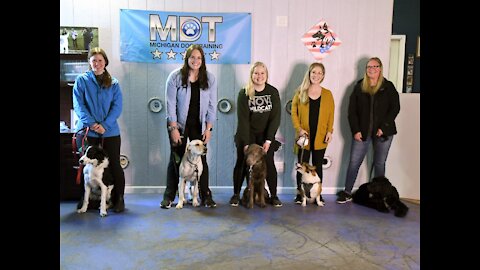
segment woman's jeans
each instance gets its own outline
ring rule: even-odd
[[[374,160],[373,162],[375,177],[385,176],[385,165],[388,154],[394,135],[386,137],[370,137],[365,141],[358,142],[360,141],[353,140],[351,148],[349,165],[347,171],[345,186],[345,192],[351,193],[352,190],[357,177],[358,171],[368,151],[369,146],[373,140],[373,147],[374,151],[373,156]]]

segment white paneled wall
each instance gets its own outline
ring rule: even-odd
[[[384,66],[388,68],[390,42],[393,8],[393,0],[345,0],[341,1],[313,0],[132,0],[60,0],[60,26],[90,26],[99,28],[99,45],[106,50],[110,60],[109,71],[120,80],[124,97],[124,110],[120,120],[122,136],[122,154],[129,156],[130,164],[126,169],[127,190],[157,192],[166,185],[166,171],[169,155],[168,140],[165,128],[165,111],[156,114],[149,111],[147,105],[149,99],[158,95],[164,103],[165,80],[170,71],[179,66],[155,64],[121,62],[119,47],[119,15],[120,9],[133,9],[163,11],[202,12],[248,12],[252,14],[252,62],[259,61],[265,62],[269,70],[269,82],[280,90],[282,106],[293,97],[294,90],[299,85],[308,66],[314,59],[300,40],[301,36],[321,19],[326,20],[343,43],[322,61],[326,67],[326,77],[323,85],[333,92],[336,105],[333,141],[325,153],[332,158],[332,166],[324,172],[324,189],[326,193],[335,193],[344,184],[351,138],[346,115],[349,95],[355,82],[362,77],[363,69],[368,57],[379,56],[384,62]],[[214,189],[223,189],[232,193],[232,174],[236,156],[233,138],[236,126],[236,104],[228,115],[219,112],[212,140],[209,145],[210,184]],[[283,171],[279,173],[280,192],[292,192],[295,186],[293,166],[296,158],[292,150],[294,131],[288,114],[282,108],[282,121],[277,137],[286,144],[275,156],[277,164],[283,165]],[[207,68],[216,75],[218,82],[218,98],[229,98],[235,105],[238,91],[247,82],[250,65],[220,65],[210,64]],[[365,163],[360,171],[356,186],[368,180],[367,169]],[[394,159],[402,155],[395,153],[390,158],[388,167],[397,167]],[[288,20],[286,25],[277,24],[278,17]],[[402,125],[398,132],[409,132],[408,128]],[[407,183],[414,176],[405,174]]]

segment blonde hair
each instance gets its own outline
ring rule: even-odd
[[[366,63],[364,76],[361,87],[362,91],[363,92],[371,94],[369,95],[374,95],[380,88],[383,83],[384,78],[383,75],[383,65],[381,61],[378,57],[372,57]],[[379,77],[375,86],[371,86],[371,81],[370,79],[367,75],[367,69],[368,63],[371,61],[375,61],[379,64],[380,68],[380,72]]]
[[[247,84],[244,88],[245,88],[245,95],[249,97],[250,100],[254,100],[253,99],[255,95],[255,90],[253,86],[253,83],[252,76],[255,68],[261,66],[265,68],[266,74],[267,75],[266,82],[268,81],[268,70],[266,66],[263,62],[256,62],[251,66],[250,71],[250,75],[249,80]]]
[[[323,64],[321,63],[315,62],[310,65],[308,70],[305,74],[302,82],[300,86],[296,90],[299,94],[299,98],[301,103],[305,104],[307,103],[309,99],[308,94],[308,90],[311,85],[310,76],[310,75],[312,71],[315,67],[320,67],[324,76],[320,82],[320,83],[324,81],[325,75],[325,68]]]

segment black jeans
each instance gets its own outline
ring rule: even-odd
[[[102,145],[102,147],[106,152],[109,158],[109,165],[108,167],[114,179],[114,187],[112,191],[112,201],[115,203],[117,199],[124,196],[125,186],[125,180],[124,171],[120,164],[120,157],[121,139],[120,134],[119,136],[99,138],[97,137],[91,137],[87,136],[88,144],[91,145]]]
[[[171,146],[171,152],[170,159],[167,170],[167,183],[163,198],[174,202],[178,188],[179,182],[179,166],[182,158],[185,152],[188,137],[191,140],[199,139],[202,140],[202,133],[195,129],[188,130],[188,127],[184,132],[182,140],[182,144],[177,146]],[[206,161],[206,155],[201,156],[203,166],[203,171],[200,177],[199,187],[200,191],[200,197],[203,202],[207,197],[211,197],[211,191],[209,188],[209,170],[208,165]],[[178,163],[174,160],[175,158],[175,154],[178,158]],[[168,134],[169,138],[170,140],[170,134]]]
[[[233,176],[234,194],[240,195],[241,188],[244,180],[248,172],[248,168],[245,164],[245,160],[244,145],[236,145],[237,149],[237,158],[236,163],[234,169]],[[266,158],[267,172],[267,176],[266,180],[268,185],[271,196],[273,197],[277,196],[277,171],[274,162],[274,148],[272,144],[267,153]],[[255,138],[255,143],[262,146],[265,141],[263,135],[256,135]]]
[[[312,157],[312,165],[317,167],[316,168],[317,174],[319,175],[321,183],[323,183],[323,161],[326,150],[326,148],[318,150],[312,150],[314,151],[304,149],[303,152],[303,157],[302,162],[306,162],[308,163],[310,159],[310,153]],[[296,175],[297,185],[297,189],[300,190],[301,188],[301,182],[302,174],[298,171]],[[300,162],[302,154],[302,149],[299,149],[297,160]]]

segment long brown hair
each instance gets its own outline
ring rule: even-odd
[[[365,71],[364,76],[361,87],[362,91],[363,92],[368,93],[371,95],[373,95],[379,90],[383,83],[384,78],[383,75],[383,65],[381,60],[377,57],[371,57],[367,62],[365,66]],[[370,86],[371,82],[370,79],[367,74],[367,69],[368,64],[370,61],[374,61],[378,62],[380,70],[379,75],[377,82],[375,86]]]
[[[95,48],[91,48],[88,54],[88,60],[93,56],[99,54],[101,54],[103,57],[105,61],[105,66],[102,83],[101,87],[103,88],[107,88],[111,86],[112,84],[112,78],[110,74],[107,70],[106,67],[108,66],[109,62],[108,58],[105,52],[102,48],[98,47],[93,47]],[[91,70],[91,66],[89,64],[89,70]]]
[[[198,50],[200,53],[202,58],[202,62],[199,71],[198,78],[200,89],[204,89],[202,90],[208,89],[209,85],[208,84],[208,79],[205,61],[205,54],[201,46],[202,45],[193,44],[188,47],[186,53],[183,66],[182,66],[181,70],[182,80],[182,85],[187,87],[188,81],[190,68],[188,64],[188,61],[193,51],[194,50]]]

